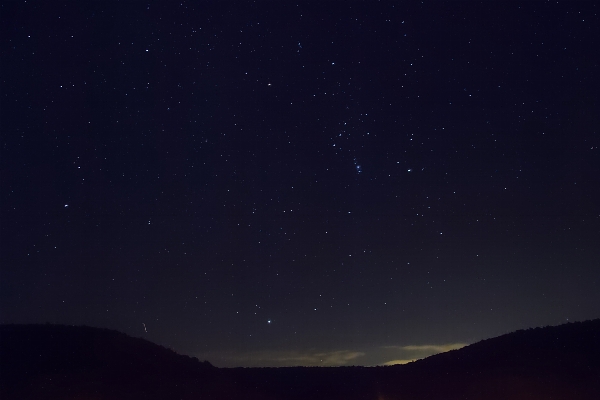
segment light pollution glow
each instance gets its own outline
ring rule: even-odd
[[[450,343],[452,344],[434,345],[381,346],[369,349],[324,351],[310,350],[306,351],[268,350],[239,353],[229,352],[223,353],[213,352],[198,354],[197,357],[202,360],[206,360],[219,367],[232,367],[236,366],[247,367],[281,367],[302,366],[311,367],[318,366],[327,367],[361,365],[366,366],[389,365],[404,364],[436,354],[462,348],[468,344],[464,343]]]

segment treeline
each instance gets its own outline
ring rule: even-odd
[[[600,319],[551,327],[522,330],[479,342],[461,349],[439,354],[410,364],[385,367],[289,368],[247,368],[219,369],[204,361],[182,355],[141,338],[133,338],[117,331],[96,328],[54,325],[0,325],[0,399],[163,399],[167,398],[186,399],[368,399],[497,399],[542,398],[583,400],[600,398]]]

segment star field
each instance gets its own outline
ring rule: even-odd
[[[598,317],[600,267],[600,196],[598,7],[593,3],[551,2],[480,3],[438,2],[403,5],[390,2],[348,3],[102,3],[94,4],[8,2],[2,3],[2,97],[0,322],[81,324],[118,329],[222,366],[373,365],[417,358],[518,329]]]

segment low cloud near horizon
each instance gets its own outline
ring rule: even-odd
[[[328,366],[361,365],[362,363],[356,360],[366,354],[364,352],[347,350],[339,350],[326,352],[322,351],[290,351],[280,350],[278,351],[267,350],[263,351],[257,351],[239,354],[230,353],[218,354],[206,354],[198,359],[205,359],[219,367],[279,367],[302,366],[310,367],[319,366]]]
[[[462,348],[468,345],[467,343],[450,343],[452,344],[434,345],[418,345],[396,346],[384,346],[383,349],[387,350],[390,356],[397,353],[398,357],[389,357],[393,359],[377,364],[380,365],[391,365],[404,364],[431,356],[432,355]]]
[[[197,355],[200,360],[207,360],[217,367],[283,367],[300,366],[311,367],[320,366],[324,367],[347,366],[368,366],[404,364],[436,354],[462,348],[468,344],[462,343],[451,343],[453,344],[433,345],[383,346],[364,350],[304,351],[268,350],[243,353],[216,353]]]

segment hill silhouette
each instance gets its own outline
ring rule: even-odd
[[[0,399],[293,399],[579,399],[600,399],[600,319],[589,321],[518,331],[404,365],[380,367],[339,367],[245,368],[221,369],[139,338],[133,338],[116,331],[98,328],[54,325],[0,325]]]

